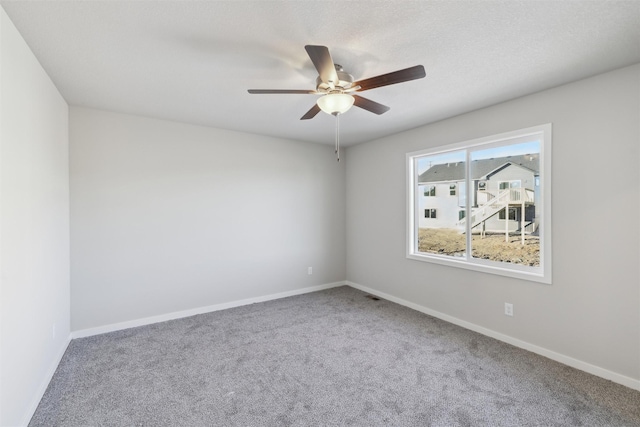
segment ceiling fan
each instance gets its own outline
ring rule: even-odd
[[[360,96],[353,93],[422,78],[426,75],[424,67],[419,65],[362,80],[354,81],[353,76],[344,71],[341,65],[334,63],[327,47],[316,45],[306,45],[305,49],[319,74],[316,80],[316,90],[254,89],[247,90],[251,94],[308,94],[321,95],[317,102],[307,113],[302,116],[300,120],[307,120],[313,118],[321,111],[337,116],[349,110],[353,105],[379,115],[388,111],[390,107],[384,105]]]

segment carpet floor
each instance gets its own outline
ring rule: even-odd
[[[384,300],[370,299],[362,292],[347,286],[80,339],[72,340],[29,426],[426,426],[640,426],[640,393],[518,348]]]

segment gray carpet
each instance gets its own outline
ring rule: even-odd
[[[29,426],[377,426],[640,426],[640,393],[401,306],[387,301],[367,298],[363,292],[344,287],[267,302],[72,341]]]

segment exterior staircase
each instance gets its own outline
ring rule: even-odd
[[[472,229],[495,215],[510,205],[515,206],[525,204],[529,204],[534,202],[534,191],[523,188],[508,188],[510,189],[501,190],[493,197],[484,204],[472,210],[472,214],[470,218]],[[456,223],[458,227],[466,230],[466,222],[468,218],[464,218]]]

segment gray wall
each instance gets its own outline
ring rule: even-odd
[[[330,147],[81,108],[71,107],[70,115],[72,327],[74,331],[294,290],[344,280],[346,274],[344,162],[337,163]],[[313,267],[313,275],[306,274],[309,266]]]
[[[68,169],[68,106],[3,10],[0,9],[0,165],[0,426],[13,426],[26,424],[37,405],[69,341],[69,306],[70,290],[69,267],[69,192]]]
[[[633,379],[640,380],[640,231],[639,226],[640,178],[638,165],[640,160],[640,64],[563,86],[350,148],[347,169],[347,280],[414,303],[438,312]],[[406,190],[405,185],[405,153],[523,128],[553,122],[552,174],[553,248],[553,285],[548,285],[405,259]],[[514,318],[503,315],[504,302],[514,303]]]

